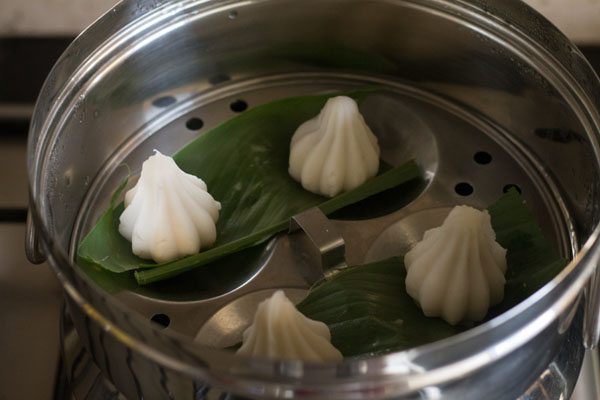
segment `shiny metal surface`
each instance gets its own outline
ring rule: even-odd
[[[217,388],[255,398],[499,398],[512,399],[527,391],[544,372],[558,395],[569,396],[581,361],[582,314],[575,314],[583,289],[598,264],[598,152],[600,84],[580,53],[558,32],[519,1],[401,0],[377,1],[189,1],[123,2],[88,30],[66,52],[50,75],[35,109],[29,144],[29,167],[33,201],[32,214],[46,252],[68,295],[75,327],[99,368],[127,397],[153,399],[190,398],[194,387]],[[519,306],[477,328],[438,343],[380,357],[348,360],[338,365],[311,365],[240,358],[193,341],[205,321],[202,301],[240,288],[258,270],[279,259],[294,261],[287,236],[280,237],[267,250],[244,261],[244,276],[232,283],[217,275],[189,275],[175,284],[140,288],[122,282],[115,287],[100,287],[71,263],[75,245],[107,203],[109,194],[126,172],[118,166],[125,161],[135,171],[155,146],[167,154],[235,113],[228,105],[240,99],[252,106],[291,95],[357,87],[375,83],[386,90],[362,111],[384,145],[383,159],[393,164],[415,156],[427,175],[428,186],[413,188],[415,200],[409,204],[390,204],[358,221],[338,219],[333,222],[346,243],[348,264],[384,254],[371,248],[390,249],[396,234],[405,247],[428,220],[414,217],[422,211],[463,202],[482,207],[494,202],[506,184],[518,184],[547,234],[567,256],[578,255],[559,277]],[[552,367],[552,360],[564,347],[572,350],[571,368]],[[147,322],[155,314],[169,315],[171,323],[164,330]],[[188,117],[201,117],[205,125],[201,132],[184,129]],[[472,160],[477,150],[491,153],[494,162],[480,166]],[[468,183],[475,191],[465,199],[455,192],[456,183]]]
[[[581,372],[570,400],[579,400],[596,399],[600,398],[600,364],[598,351],[594,350],[595,351],[586,351]]]
[[[584,344],[586,348],[595,349],[597,348],[600,340],[600,272],[597,271],[588,284],[586,289],[589,300],[588,301],[586,313],[586,318],[584,322]]]
[[[82,344],[67,311],[64,307],[61,317],[61,350],[64,373],[74,400],[126,400],[106,378],[94,363],[93,359]],[[568,371],[568,375],[580,365],[572,361],[579,357],[573,357],[572,347],[564,346],[556,356],[533,384],[517,399],[522,400],[539,399],[548,400],[565,399],[569,398],[570,389],[564,371]],[[600,398],[600,365],[598,361],[598,353],[594,351],[586,351],[580,375],[569,399],[574,400],[588,400]],[[223,399],[223,392],[213,388],[193,386],[190,398],[196,400]],[[574,340],[579,340],[580,334],[568,334]],[[579,351],[583,350],[581,346],[576,346]]]
[[[61,378],[66,380],[65,385],[68,389],[61,395],[71,397],[75,400],[125,400],[124,396],[120,394],[108,380],[104,377],[83,345],[69,317],[68,312],[63,305],[60,321],[60,348],[62,364]]]
[[[303,235],[294,239],[292,242],[294,253],[301,254],[307,259],[299,265],[306,267],[304,275],[309,277],[307,281],[315,283],[325,277],[324,271],[338,267],[342,267],[346,264],[345,251],[345,241],[339,234],[331,222],[317,206],[290,218],[289,234],[301,231]]]

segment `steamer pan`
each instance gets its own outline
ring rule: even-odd
[[[31,203],[27,250],[32,261],[46,257],[62,283],[76,330],[101,371],[129,399],[274,398],[332,398],[473,399],[556,398],[570,395],[581,364],[584,343],[594,345],[598,318],[593,280],[600,252],[599,235],[600,82],[579,51],[554,27],[520,1],[446,0],[264,0],[242,1],[178,0],[120,3],[78,37],[58,61],[40,93],[30,129],[28,155]],[[244,285],[243,280],[224,288],[196,287],[199,278],[189,279],[192,285],[139,288],[98,284],[92,272],[74,264],[75,246],[108,204],[110,194],[125,175],[122,163],[138,168],[154,147],[167,154],[246,107],[293,95],[368,86],[384,87],[384,95],[362,111],[384,134],[384,158],[395,163],[414,156],[425,172],[428,184],[415,189],[414,201],[399,210],[360,221],[332,221],[341,231],[350,233],[358,223],[377,234],[347,254],[351,261],[361,262],[385,251],[388,235],[419,212],[437,206],[464,202],[483,208],[497,198],[505,185],[518,184],[548,237],[572,262],[558,277],[513,309],[476,328],[440,342],[384,356],[347,360],[338,365],[318,365],[239,358],[193,340],[199,331],[205,300]],[[286,237],[280,237],[248,263],[248,275],[273,260],[286,261]],[[491,153],[494,161],[487,170],[473,163],[472,154],[481,150]],[[169,328],[161,329],[148,320],[161,313],[170,317]],[[456,191],[457,183],[468,183],[473,192],[465,197]],[[201,130],[185,128],[190,118],[202,118]]]

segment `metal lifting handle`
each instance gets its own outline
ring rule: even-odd
[[[314,207],[292,217],[290,221],[289,233],[293,233],[301,230],[304,234],[295,241],[295,246],[302,255],[307,260],[308,267],[301,270],[308,273],[312,271],[311,276],[305,276],[308,282],[315,282],[324,276],[327,276],[327,272],[338,268],[342,268],[346,266],[345,252],[345,241],[337,231],[332,223],[323,213],[319,208]]]
[[[31,212],[29,212],[27,218],[26,229],[25,246],[25,250],[26,256],[31,263],[36,264],[40,264],[46,261],[46,257],[41,249],[39,238],[36,232],[35,226],[31,216]]]

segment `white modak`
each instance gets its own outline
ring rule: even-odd
[[[329,99],[318,116],[304,123],[297,129],[292,138],[290,147],[289,172],[294,179],[300,182],[305,189],[311,192],[329,197],[333,197],[340,193],[354,189],[377,174],[379,167],[379,157],[380,151],[377,138],[367,125],[359,111],[357,103],[351,97],[340,96]]]
[[[207,191],[207,186],[200,178],[182,171],[172,158],[156,152],[143,163],[141,175],[136,185],[125,194],[125,209],[120,217],[119,233],[132,243],[132,252],[143,259],[151,259],[158,263],[168,262],[186,256],[198,253],[201,249],[213,245],[217,237],[216,224],[221,206]]]
[[[425,232],[423,239],[414,246],[405,256],[404,261],[407,272],[406,285],[407,292],[420,306],[426,316],[440,317],[453,325],[462,322],[482,320],[490,307],[502,301],[504,293],[506,266],[506,250],[497,243],[488,212],[465,206],[457,206],[449,214],[441,226]]]
[[[331,337],[329,329],[326,324],[308,318],[298,311],[294,305],[286,296],[283,291],[278,290],[269,298],[260,303],[255,314],[252,325],[243,332],[243,345],[238,349],[237,354],[277,359],[297,360],[313,362],[330,362],[342,360],[343,356],[331,343]]]

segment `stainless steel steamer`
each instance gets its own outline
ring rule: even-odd
[[[446,0],[261,0],[235,1],[181,0],[171,1],[122,2],[79,36],[56,64],[42,89],[31,125],[28,162],[32,198],[27,251],[33,261],[47,257],[63,285],[77,332],[102,372],[127,398],[162,399],[214,398],[218,391],[254,398],[446,398],[469,399],[556,398],[569,395],[581,364],[583,345],[597,343],[598,305],[594,290],[583,291],[593,277],[598,262],[600,82],[578,50],[548,22],[520,1]],[[283,274],[270,284],[245,286],[252,276],[269,270],[276,263],[297,272],[291,239],[283,235],[242,265],[246,277],[232,281],[227,270],[210,275],[196,272],[166,285],[137,288],[124,281],[100,286],[73,262],[75,246],[107,205],[111,192],[127,172],[122,163],[138,168],[154,147],[169,154],[198,135],[247,107],[294,95],[361,87],[372,84],[384,88],[361,108],[380,138],[384,159],[394,164],[416,156],[429,182],[415,189],[412,203],[355,221],[331,221],[348,242],[347,258],[353,263],[377,258],[398,250],[407,231],[424,229],[421,216],[433,208],[465,202],[482,208],[492,202],[511,184],[520,187],[547,234],[564,254],[575,259],[561,275],[516,308],[477,328],[438,343],[380,357],[348,360],[336,366],[237,358],[203,344],[232,333],[221,314],[243,318],[227,306],[205,325],[205,318],[217,309],[207,308],[218,295],[279,286],[301,289],[307,284]],[[168,323],[166,330],[148,322],[152,317]],[[475,154],[487,154],[492,162],[482,162]],[[199,332],[211,328],[207,339]]]

